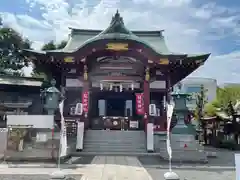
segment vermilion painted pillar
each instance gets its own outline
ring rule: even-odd
[[[145,114],[144,117],[145,123],[144,121],[145,125],[145,131],[146,131],[148,120],[149,122],[149,112],[150,96],[150,86],[149,82],[150,78],[149,72],[149,68],[147,66],[145,73],[145,78],[143,87],[144,93],[143,91],[144,95],[144,110]]]
[[[146,117],[144,118],[145,120],[145,131],[146,129],[149,118],[149,112],[150,96],[150,88],[149,83],[148,81],[144,81],[144,112],[146,113]]]
[[[82,96],[83,112],[82,118],[84,122],[85,128],[88,128],[89,126],[89,101],[90,97],[89,86],[88,74],[87,70],[87,66],[85,64],[84,67],[84,74],[83,81]],[[84,98],[84,94],[86,95],[87,93],[87,98]]]

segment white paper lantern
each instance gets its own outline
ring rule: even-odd
[[[82,103],[77,103],[75,109],[75,115],[82,115],[83,111],[83,107]]]
[[[134,89],[134,84],[132,82],[131,86],[132,92]]]

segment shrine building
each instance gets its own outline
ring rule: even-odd
[[[92,30],[71,28],[71,32],[67,44],[63,49],[46,51],[25,50],[26,56],[31,59],[38,68],[42,68],[49,75],[55,79],[59,88],[65,93],[64,116],[67,118],[84,121],[86,129],[137,130],[143,130],[150,121],[154,123],[155,131],[166,131],[166,102],[170,102],[170,93],[174,85],[186,77],[203,64],[208,58],[210,54],[205,54],[191,55],[171,52],[166,45],[163,30],[157,31],[130,31],[124,24],[123,20],[118,11],[112,18],[109,26],[104,30]],[[76,104],[81,102],[83,105],[83,115],[77,115],[74,113]],[[156,104],[157,113],[153,116],[149,110],[149,104]]]

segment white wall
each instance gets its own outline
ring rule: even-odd
[[[7,115],[7,126],[32,126],[32,128],[45,128],[52,129],[54,126],[54,116],[52,115]]]
[[[217,85],[217,81],[216,79],[206,78],[197,78],[191,77],[193,78],[187,78],[182,81],[182,84],[184,89],[188,87],[194,87],[203,85],[206,90],[207,88],[207,92],[206,92],[208,99],[209,102],[213,101],[216,97]]]
[[[150,88],[153,89],[165,89],[166,87],[166,81],[154,81],[150,83]]]

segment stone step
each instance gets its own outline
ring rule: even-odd
[[[121,139],[141,139],[146,137],[144,136],[140,136],[142,135],[136,136],[124,136],[120,135],[116,136],[108,135],[103,136],[91,135],[85,135],[85,137],[90,138],[97,138],[102,139],[100,138],[112,139],[116,138]]]
[[[134,139],[139,140],[147,138],[144,136],[139,136],[133,137],[135,136],[125,137],[120,135],[118,136],[110,136],[112,135],[106,136],[90,136],[86,135],[83,137],[88,138],[105,139],[111,140],[112,139],[121,139],[125,140],[123,139],[130,140]]]
[[[126,154],[133,153],[145,153],[146,151],[146,140],[145,133],[140,131],[113,131],[91,130],[87,130],[85,134],[84,139],[83,152],[90,153],[90,152],[95,153],[105,153],[105,152],[117,154],[126,153]]]
[[[107,147],[114,147],[118,148],[123,147],[127,148],[129,147],[140,148],[144,148],[147,146],[144,144],[134,144],[136,145],[132,144],[126,144],[122,143],[116,144],[118,143],[112,144],[108,144],[107,142],[105,143],[84,143],[84,147],[100,146]]]
[[[86,134],[87,133],[107,133],[118,134],[123,133],[121,134],[125,133],[123,134],[136,133],[134,134],[140,133],[144,134],[146,132],[142,131],[138,131],[124,130],[125,131],[117,130],[87,130]]]
[[[138,148],[132,147],[124,148],[124,147],[122,148],[108,147],[107,146],[103,147],[105,146],[99,147],[99,145],[97,150],[100,149],[98,150],[103,149],[109,150],[107,149],[112,150],[118,150],[116,151],[121,150],[145,150],[145,148]],[[92,149],[96,149],[97,145],[96,147],[92,146],[93,147],[84,147],[84,149],[89,149],[87,150]]]
[[[96,137],[110,137],[108,136],[113,137],[113,136],[120,137],[118,136],[122,137],[126,137],[124,138],[130,137],[134,137],[145,136],[145,134],[143,133],[135,133],[137,134],[133,133],[126,133],[128,134],[120,133],[107,133],[109,132],[102,133],[104,132],[100,133],[96,133],[88,132],[90,133],[85,133],[86,138],[87,136]]]
[[[145,144],[145,140],[146,139],[137,141],[135,140],[120,140],[122,139],[116,140],[111,140],[97,139],[93,139],[85,138],[84,141],[84,143],[92,143],[97,144],[95,143],[101,144],[102,142],[102,144],[106,143],[113,144],[129,144],[134,145],[141,144]]]
[[[100,136],[105,136],[109,135],[118,136],[120,135],[126,137],[134,136],[143,135],[145,136],[145,133],[133,133],[135,132],[131,133],[123,134],[126,132],[120,133],[110,133],[106,132],[96,133],[88,132],[90,133],[85,133],[85,135]]]
[[[73,157],[77,157],[87,155],[92,155],[113,156],[153,156],[160,157],[159,154],[160,153],[156,153],[140,152],[136,152],[138,153],[134,152],[109,152],[111,151],[107,152],[108,151],[104,152],[87,152],[81,151],[83,152],[72,152],[71,155]]]
[[[122,148],[108,147],[101,147],[97,146],[99,147],[95,146],[96,147],[93,146],[91,147],[84,147],[84,149],[88,149],[89,150],[93,149],[96,150],[101,150],[99,149],[103,150],[101,149],[108,150],[117,150],[115,151],[124,150],[132,151],[137,150],[145,150],[145,148],[138,148],[132,147],[132,148],[130,147],[126,148]]]
[[[98,148],[100,149],[95,150],[97,149],[84,149],[83,152],[120,152],[118,153],[122,152],[125,153],[123,152],[128,152],[132,153],[130,152],[139,153],[143,153],[147,151],[143,149],[106,149]]]
[[[89,145],[85,145],[85,143],[83,147],[86,148],[97,148],[95,147],[102,148],[109,148],[114,149],[112,148],[117,149],[145,149],[145,146],[126,146],[122,145],[121,147],[121,145],[117,146],[105,145],[97,145],[99,144],[93,145],[95,144]]]

